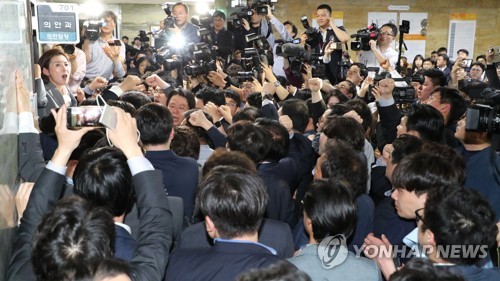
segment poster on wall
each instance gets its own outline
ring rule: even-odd
[[[384,24],[388,23],[392,23],[396,25],[397,25],[397,16],[398,16],[396,12],[370,12],[369,11],[368,16],[367,26],[371,25],[372,23],[376,24],[378,28]],[[395,51],[396,49],[396,43],[395,43],[397,38],[395,38],[395,39],[391,45],[391,46]]]
[[[400,13],[400,25],[404,19],[410,22],[410,30],[408,34],[405,34],[404,39],[407,49],[403,51],[402,55],[407,57],[409,64],[413,62],[414,57],[419,54],[426,58],[426,41],[428,22],[428,13]]]
[[[476,14],[472,13],[454,13],[450,15],[450,22],[448,36],[448,54],[451,60],[455,60],[459,49],[465,49],[469,51],[469,55],[474,53],[475,32],[476,28]]]

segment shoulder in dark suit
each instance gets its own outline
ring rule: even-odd
[[[312,180],[312,171],[314,167],[316,160],[316,154],[312,147],[312,142],[306,137],[299,133],[295,133],[293,137],[290,139],[290,143],[288,157],[292,158],[295,162],[297,166],[298,170],[299,184],[297,190],[297,200],[301,200],[305,194],[307,188],[309,184]]]
[[[292,234],[289,226],[285,223],[270,219],[263,219],[259,232],[259,242],[276,250],[278,256],[282,258],[288,258],[292,256],[294,252]],[[190,226],[185,229],[180,236],[178,248],[182,249],[199,248],[210,248],[213,244],[213,239],[207,234],[204,221]]]
[[[165,280],[181,280],[188,281],[201,280],[232,281],[241,273],[254,268],[259,268],[266,267],[275,263],[283,259],[274,255],[267,249],[260,245],[245,242],[239,243],[219,241],[212,247],[208,249],[181,249],[175,250],[172,254],[168,264],[166,273]]]
[[[136,246],[136,240],[132,236],[126,229],[119,225],[115,224],[115,234],[114,257],[119,258],[126,261],[131,262]]]

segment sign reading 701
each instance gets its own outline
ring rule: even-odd
[[[38,32],[38,39],[39,43],[66,44],[71,44],[78,43],[80,39],[79,37],[78,14],[78,6],[75,4],[53,3],[39,3],[36,8],[37,12]]]

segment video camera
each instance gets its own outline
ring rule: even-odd
[[[164,28],[166,29],[171,28],[175,28],[175,20],[173,16],[172,18],[172,12],[169,4],[164,4],[163,3],[162,8],[167,16],[164,20],[163,22],[164,24]]]
[[[356,51],[367,51],[371,50],[369,42],[371,40],[377,40],[377,39],[379,35],[379,30],[376,24],[372,23],[371,25],[366,28],[359,30],[358,30],[356,34],[351,35],[351,38],[355,38],[355,42],[351,42],[351,50]]]
[[[243,19],[247,20],[247,22],[251,23],[251,17],[254,13],[253,9],[249,6],[245,6],[240,10],[230,15],[235,16],[235,17],[232,21],[232,23],[233,27],[237,29],[242,27],[243,22],[242,21]]]
[[[209,45],[205,43],[199,43],[195,44],[189,44],[188,51],[190,55],[190,63],[184,67],[184,70],[187,75],[194,77],[202,75],[208,75],[210,71],[216,71],[217,69],[214,54],[211,49]]]
[[[258,56],[260,61],[268,65],[274,65],[274,56],[271,50],[270,45],[266,38],[264,36],[255,34],[256,33],[253,33],[245,35],[245,39],[247,43],[251,43],[252,47],[246,48],[244,54],[247,59],[254,56]],[[254,66],[260,71],[260,62],[257,67],[254,62]],[[250,54],[247,52],[252,49],[256,51],[250,51]]]
[[[255,0],[251,7],[257,14],[262,15],[267,15],[269,11],[268,10],[268,6],[272,7],[271,8],[271,11],[274,11],[274,6],[271,6],[271,1],[269,0]]]
[[[141,43],[145,43],[150,41],[149,37],[147,36],[152,34],[152,32],[150,32],[146,33],[144,30],[140,30],[138,36]]]
[[[411,86],[404,87],[394,87],[392,95],[396,104],[404,104],[413,103],[417,98],[416,94],[416,90]],[[374,76],[374,86],[370,85],[367,95],[368,102],[372,102],[375,101],[375,97],[373,95],[373,88],[382,80],[388,78],[392,79],[396,82],[406,82],[407,85],[410,85],[410,82],[414,80],[411,78],[392,78],[390,72],[383,72]]]
[[[485,105],[480,104],[476,104],[468,107],[466,113],[466,121],[465,128],[467,131],[486,132],[490,134],[500,134],[500,106],[498,105],[493,107]]]
[[[85,32],[85,38],[89,39],[89,41],[95,41],[99,38],[100,34],[100,28],[106,26],[107,23],[103,21],[93,20],[88,20],[83,23],[83,27],[86,29]]]

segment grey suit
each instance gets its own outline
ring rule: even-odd
[[[353,280],[368,281],[372,280],[375,281],[382,280],[380,272],[376,264],[372,261],[363,257],[357,257],[354,253],[347,251],[347,247],[345,250],[348,254],[346,260],[342,263],[330,269],[324,268],[318,254],[318,244],[308,244],[294,257],[287,260],[295,265],[299,269],[303,271],[309,275],[313,281],[318,280],[329,280],[327,281],[339,280],[348,281]]]

